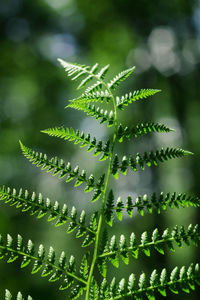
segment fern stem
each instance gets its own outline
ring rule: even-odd
[[[72,273],[68,272],[66,269],[64,270],[58,266],[52,263],[47,260],[42,260],[42,264],[46,264],[45,263],[52,266],[54,268],[60,271],[62,271],[62,273],[64,273],[69,276],[72,277],[78,281],[86,285],[87,283],[86,281]],[[22,251],[19,251],[15,249],[9,247],[3,246],[1,244],[0,249],[1,249],[9,251],[12,253],[17,253],[15,254],[22,255],[24,257],[28,257],[33,260],[38,261],[38,257],[31,255]]]
[[[113,102],[114,112],[114,122],[115,126],[111,148],[110,154],[109,157],[109,161],[106,179],[102,198],[101,210],[96,234],[93,257],[89,274],[87,283],[85,300],[89,300],[89,298],[90,286],[94,269],[96,261],[98,257],[98,250],[100,234],[102,225],[104,210],[106,194],[110,176],[111,172],[111,168],[113,153],[116,140],[118,127],[117,116],[117,108],[115,99],[108,85],[103,81],[101,81],[104,86],[106,87],[110,94]]]

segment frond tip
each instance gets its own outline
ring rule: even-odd
[[[90,87],[86,89],[86,93],[88,93],[99,89],[102,85],[103,80],[109,68],[109,65],[107,65],[102,68],[98,71],[98,67],[99,67],[97,63],[93,66],[91,67],[74,63],[68,62],[65,61],[59,58],[57,59],[64,68],[68,75],[68,76],[72,78],[72,80],[77,80],[81,78],[81,77],[85,77],[84,78],[80,83],[77,89],[83,88],[83,87],[93,79],[97,80],[97,82]]]

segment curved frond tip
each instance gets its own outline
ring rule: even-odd
[[[85,92],[88,93],[97,90],[102,87],[103,80],[109,68],[109,64],[105,66],[99,70],[98,69],[99,67],[97,63],[91,67],[74,63],[65,61],[62,59],[58,58],[58,60],[62,66],[63,66],[69,77],[73,80],[77,80],[83,77],[84,77],[79,84],[77,89],[81,89],[82,88],[92,80],[95,79],[96,81],[93,85],[87,88]]]

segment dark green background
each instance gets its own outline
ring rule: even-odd
[[[75,90],[76,84],[71,82],[58,64],[56,58],[60,57],[70,61],[91,65],[98,61],[102,66],[110,62],[111,68],[109,78],[126,68],[135,65],[136,69],[135,74],[122,84],[120,94],[142,88],[160,88],[163,92],[146,101],[130,105],[120,116],[122,123],[130,125],[145,121],[161,121],[176,129],[175,133],[167,135],[158,135],[125,143],[126,154],[158,147],[176,146],[185,148],[196,154],[190,158],[171,161],[157,168],[149,169],[134,175],[130,172],[128,177],[120,176],[120,184],[113,181],[113,185],[118,189],[115,193],[116,198],[122,194],[123,199],[129,195],[136,196],[138,192],[151,194],[152,191],[176,191],[199,195],[200,145],[199,141],[200,113],[200,67],[200,2],[191,0],[168,1],[126,0],[104,0],[98,1],[84,0],[1,0],[0,5],[0,184],[18,188],[22,187],[31,191],[42,192],[45,197],[85,209],[89,214],[98,204],[90,204],[90,195],[84,195],[81,187],[74,192],[73,185],[64,183],[32,166],[22,155],[19,148],[18,140],[22,140],[24,144],[52,156],[56,155],[96,174],[101,174],[105,166],[86,152],[73,144],[45,136],[40,130],[50,127],[62,125],[81,129],[105,140],[106,136],[106,126],[87,117],[83,113],[64,108],[68,100],[80,94]],[[80,260],[80,241],[74,241],[74,235],[66,236],[64,225],[61,231],[44,220],[40,221],[2,203],[0,210],[0,233],[9,233],[14,236],[19,232],[27,241],[30,237],[37,246],[42,242],[47,246],[52,245],[59,253],[64,249],[69,257],[73,252]],[[0,299],[3,299],[5,287],[10,289],[14,295],[20,290],[26,295],[30,293],[35,300],[54,299],[61,300],[66,298],[65,292],[57,292],[58,283],[52,284],[36,275],[30,275],[30,267],[20,271],[18,262],[8,266],[5,261],[1,261],[0,270]],[[116,221],[113,229],[119,238],[122,231],[128,236],[132,230],[138,234],[146,230],[151,231],[156,225],[162,229],[177,224],[196,224],[199,220],[199,209],[176,209],[149,216],[141,217],[137,215],[131,220],[125,218],[123,224]],[[142,254],[137,261],[132,260],[129,268],[120,263],[120,271],[111,267],[110,273],[114,273],[118,279],[123,272],[126,279],[131,272],[139,274],[143,271],[150,273],[155,267],[159,270],[167,265],[170,270],[175,266],[200,261],[199,250],[193,247],[191,249],[183,247],[174,253],[168,251],[165,257],[152,251],[151,260]],[[199,299],[198,291],[190,296],[181,294],[181,299]],[[177,299],[169,294],[166,299]],[[125,150],[120,146],[121,156]],[[113,132],[109,128],[108,135]]]

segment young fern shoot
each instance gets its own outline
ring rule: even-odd
[[[77,299],[83,296],[85,300],[110,299],[142,299],[146,297],[150,299],[156,299],[158,292],[165,297],[168,290],[175,294],[181,291],[188,293],[193,290],[195,285],[200,285],[200,274],[199,265],[191,263],[188,267],[174,268],[168,277],[168,271],[164,268],[159,275],[157,269],[153,270],[148,280],[144,272],[136,280],[136,275],[132,273],[127,279],[123,278],[117,283],[115,278],[108,278],[107,271],[110,262],[114,267],[119,267],[119,256],[127,266],[131,258],[136,260],[140,251],[149,257],[153,248],[161,254],[165,254],[167,247],[174,252],[174,243],[180,247],[183,243],[189,246],[191,242],[197,247],[200,239],[200,231],[198,225],[176,226],[172,229],[166,228],[162,233],[155,227],[149,239],[147,231],[143,232],[138,243],[134,232],[132,232],[128,240],[122,232],[118,241],[115,235],[109,234],[109,227],[113,225],[114,217],[121,221],[125,211],[131,219],[135,210],[144,217],[144,210],[148,213],[165,211],[167,207],[200,207],[200,198],[184,194],[166,193],[148,195],[139,195],[135,200],[128,196],[124,202],[120,197],[116,199],[110,182],[111,176],[118,180],[119,172],[126,176],[128,168],[135,172],[146,167],[156,166],[165,161],[175,158],[180,158],[193,153],[179,148],[156,149],[148,152],[132,154],[128,157],[124,155],[121,160],[115,150],[115,144],[151,133],[170,133],[172,129],[163,124],[148,122],[149,123],[134,124],[131,128],[119,123],[118,112],[134,102],[146,99],[161,91],[157,89],[147,89],[137,90],[121,96],[116,96],[115,91],[124,80],[134,72],[134,66],[118,74],[110,81],[105,80],[109,65],[99,68],[98,63],[91,67],[68,62],[58,59],[69,77],[75,81],[79,81],[78,89],[84,89],[80,96],[70,101],[67,107],[82,111],[100,121],[101,124],[106,123],[108,127],[113,127],[113,134],[111,139],[104,142],[73,128],[56,127],[42,130],[45,134],[72,142],[82,147],[87,147],[88,152],[93,151],[93,155],[99,157],[99,162],[107,160],[107,166],[104,173],[98,178],[92,174],[88,174],[85,170],[80,170],[79,166],[72,167],[71,163],[55,157],[49,159],[46,154],[37,152],[27,147],[20,140],[20,147],[25,157],[33,164],[67,182],[74,181],[74,188],[84,184],[84,193],[92,192],[91,202],[101,201],[100,210],[95,212],[88,218],[87,214],[83,209],[78,216],[76,206],[69,208],[67,203],[60,204],[33,192],[13,189],[4,186],[0,187],[0,200],[24,211],[29,211],[31,215],[36,215],[39,219],[48,214],[48,221],[56,220],[55,226],[66,225],[68,234],[76,231],[75,237],[82,239],[82,247],[83,256],[80,266],[76,269],[76,258],[62,251],[57,260],[55,251],[51,246],[46,256],[44,247],[42,243],[36,252],[33,241],[24,243],[21,234],[17,236],[15,244],[9,234],[5,240],[0,234],[0,258],[6,258],[9,263],[21,258],[21,268],[33,263],[31,273],[35,274],[42,269],[41,277],[48,277],[51,282],[61,280],[60,290],[67,290],[68,299]],[[101,103],[108,104],[113,108],[109,111],[101,108]],[[11,299],[11,293],[6,289],[5,299]],[[96,267],[99,271],[102,279],[96,278]],[[22,299],[22,295],[19,291],[17,299]],[[28,299],[32,299],[29,295]]]

